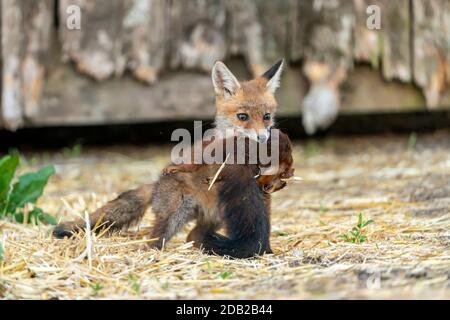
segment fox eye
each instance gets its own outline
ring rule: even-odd
[[[246,113],[239,113],[238,112],[237,117],[240,121],[247,121],[249,119],[249,115]]]
[[[263,120],[267,121],[271,119],[271,114],[269,113],[265,113],[263,117]]]

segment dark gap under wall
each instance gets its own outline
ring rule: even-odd
[[[92,145],[137,144],[147,144],[151,143],[160,144],[170,143],[171,135],[174,130],[180,128],[187,128],[193,137],[193,119],[180,121],[166,121],[147,123],[80,126],[68,126],[19,129],[16,133],[0,129],[0,151],[6,152],[11,148],[59,148],[75,144]],[[353,115],[341,115],[337,120],[328,130],[320,132],[314,137],[319,138],[335,135],[365,135],[393,133],[427,132],[450,127],[450,111],[434,112],[396,113]],[[292,140],[307,138],[301,123],[301,117],[280,117],[277,127],[289,134]],[[213,122],[209,121],[203,121],[203,130],[210,128]]]

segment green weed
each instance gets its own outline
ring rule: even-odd
[[[358,217],[358,221],[356,226],[351,229],[351,231],[345,234],[342,234],[338,236],[340,238],[347,242],[358,244],[365,242],[367,240],[367,236],[363,234],[365,232],[364,228],[368,226],[369,224],[374,223],[374,221],[370,219],[366,221],[363,220],[362,213],[360,212]]]
[[[22,175],[14,179],[15,174],[20,162],[19,154],[15,153],[7,156],[0,159],[0,219],[11,215],[17,222],[24,223],[33,223],[37,224],[41,222],[49,224],[56,224],[56,219],[52,216],[46,213],[41,209],[35,206],[36,202],[40,198],[49,179],[55,172],[54,166],[47,166],[36,172],[28,173]],[[32,208],[28,211],[24,210],[27,208]]]

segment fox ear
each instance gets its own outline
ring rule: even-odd
[[[274,94],[277,89],[280,85],[280,79],[284,64],[284,59],[281,59],[261,76],[265,78],[268,80],[268,81],[266,85],[268,91]]]
[[[233,94],[241,87],[239,82],[236,78],[223,62],[217,61],[214,66],[212,70],[212,80],[216,94],[222,96],[226,98]]]

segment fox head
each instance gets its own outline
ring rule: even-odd
[[[274,123],[274,117],[277,105],[274,94],[280,83],[280,77],[282,72],[284,61],[280,60],[262,75],[252,80],[243,82],[239,82],[236,78],[223,62],[217,61],[212,70],[212,79],[216,95],[216,117],[215,124],[217,129],[223,132],[233,132],[234,135],[247,137],[262,143],[266,142],[270,136],[270,130]]]

